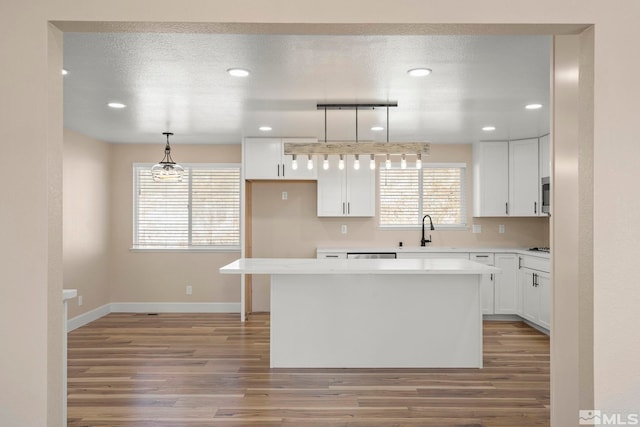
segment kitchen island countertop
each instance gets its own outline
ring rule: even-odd
[[[493,274],[501,272],[499,268],[463,259],[349,259],[281,258],[241,258],[221,268],[219,273],[226,274],[349,274],[359,275],[364,274],[394,275],[403,274],[436,274],[440,275],[455,274]]]

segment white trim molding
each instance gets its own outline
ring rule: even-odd
[[[110,313],[111,311],[110,304],[106,304],[77,316],[71,319],[67,320],[67,332],[70,332],[78,328],[96,320]]]
[[[111,312],[114,313],[240,313],[240,303],[173,303],[169,302],[167,303],[111,303]]]
[[[109,303],[72,318],[67,321],[67,331],[69,332],[94,321],[110,313],[240,313],[240,303]]]

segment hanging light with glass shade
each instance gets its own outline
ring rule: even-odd
[[[151,168],[152,176],[154,182],[181,182],[184,174],[184,168],[174,162],[171,156],[171,149],[169,141],[169,137],[174,133],[166,132],[161,133],[166,136],[165,154],[162,160]]]

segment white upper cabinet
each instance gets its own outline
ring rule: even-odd
[[[538,216],[540,211],[539,200],[540,187],[538,154],[538,137],[526,140],[481,142],[473,145],[474,198],[473,216],[477,217],[530,216]]]
[[[509,141],[509,216],[539,216],[539,191],[540,187],[538,153],[538,138],[513,141]]]
[[[297,161],[298,165],[297,169],[292,169],[292,156],[288,155],[284,155],[284,142],[318,142],[314,139],[297,139],[265,138],[246,138],[244,142],[244,157],[245,179],[266,180],[282,179],[291,180],[313,180],[317,179],[317,164],[316,159],[312,159],[313,163],[313,169],[309,170],[307,166],[307,156],[298,156]]]
[[[540,178],[545,177],[550,177],[551,169],[551,160],[550,135],[548,134],[539,138],[539,174]]]
[[[508,216],[509,180],[509,145],[507,141],[474,143],[473,150],[474,196],[473,215],[477,217],[488,216]]]
[[[345,167],[342,171],[338,168],[339,156],[329,156],[329,169],[324,171],[321,167],[318,171],[317,200],[317,215],[327,217],[351,216],[356,217],[370,217],[375,216],[375,171],[370,169],[368,163],[361,160],[361,167],[357,170],[353,169],[354,156],[345,156]],[[322,164],[321,159],[317,164]]]

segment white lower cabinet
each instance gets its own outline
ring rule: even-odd
[[[495,298],[494,293],[494,285],[495,275],[493,274],[482,276],[481,290],[482,306],[482,314],[494,314],[494,302]],[[494,264],[494,253],[470,253],[469,260],[493,266]]]
[[[540,325],[549,330],[550,330],[551,304],[551,293],[550,274],[541,272],[538,275],[538,285],[540,301],[539,315],[538,320],[539,325]]]
[[[549,261],[538,258],[521,256],[519,274],[518,280],[522,290],[522,305],[521,316],[527,320],[549,330],[550,328],[550,284]]]
[[[494,266],[501,269],[501,272],[495,275],[494,284],[494,314],[518,314],[521,310],[521,301],[518,283],[518,256],[514,254],[496,253],[494,256]]]
[[[386,252],[396,252],[397,258],[406,259],[450,258],[467,259],[489,265],[493,265],[501,270],[499,273],[484,276],[481,284],[482,312],[488,315],[499,314],[517,315],[550,331],[551,295],[550,262],[547,258],[509,253],[477,252],[437,252],[428,250],[416,251],[401,249],[385,249]],[[317,252],[317,258],[346,259],[348,253],[344,250],[338,250],[324,249]]]

